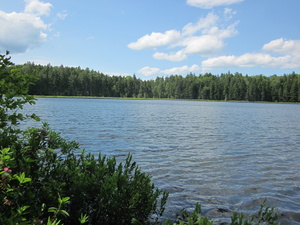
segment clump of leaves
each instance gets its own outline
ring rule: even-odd
[[[18,135],[22,131],[16,127],[19,123],[27,118],[39,119],[35,114],[25,115],[19,112],[20,108],[21,110],[25,104],[34,104],[34,98],[28,94],[28,89],[35,79],[35,76],[28,74],[22,74],[18,68],[10,61],[9,52],[7,52],[4,55],[0,54],[0,147],[3,148],[10,147],[15,144],[18,140]]]
[[[213,225],[213,220],[209,219],[208,217],[202,216],[201,215],[201,205],[198,203],[197,203],[193,212],[191,212],[191,213],[186,210],[185,209],[181,210],[180,214],[178,214],[176,215],[176,219],[173,223],[170,218],[169,218],[161,224],[164,225]],[[132,222],[135,225],[143,225],[143,223],[142,223],[136,219],[133,219]]]
[[[42,224],[47,221],[47,225],[57,225],[61,224],[61,219],[60,221],[59,216],[63,215],[64,216],[69,216],[68,212],[63,209],[64,205],[68,203],[70,198],[66,197],[62,198],[59,195],[58,202],[58,207],[50,207],[48,210],[49,213],[48,220],[43,213],[46,206],[47,205],[43,204],[39,207],[32,205],[34,199],[27,199],[27,203],[22,200],[28,194],[23,190],[26,190],[26,186],[32,186],[32,179],[26,176],[24,172],[20,172],[11,169],[13,165],[14,158],[12,158],[13,152],[8,148],[0,150],[0,168],[4,168],[0,172],[0,190],[1,188],[0,197],[1,202],[0,209],[0,224],[18,224],[23,225]],[[85,215],[80,217],[80,224],[86,223],[88,221],[88,217]],[[33,211],[36,213],[33,213],[32,208],[37,208]]]
[[[239,214],[237,212],[233,212],[231,219],[232,220],[231,225],[281,225],[279,224],[281,223],[277,222],[278,218],[278,214],[276,212],[275,214],[275,209],[276,208],[267,206],[266,203],[267,199],[264,199],[264,200],[260,206],[260,208],[257,214],[258,215],[253,216],[249,219],[246,219],[243,213]]]

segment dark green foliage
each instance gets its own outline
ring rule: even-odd
[[[10,147],[11,143],[17,142],[17,136],[20,130],[15,127],[21,121],[25,119],[30,117],[36,119],[38,119],[34,114],[30,115],[24,115],[18,111],[22,109],[24,104],[34,104],[34,98],[27,94],[29,87],[35,79],[33,75],[27,74],[23,74],[20,72],[20,68],[14,67],[12,62],[10,62],[10,57],[8,57],[8,52],[4,55],[0,54],[0,148]]]
[[[1,122],[0,133],[0,224],[39,224],[43,221],[48,223],[48,225],[69,224],[75,225],[84,223],[88,220],[90,224],[130,224],[132,219],[135,218],[144,223],[154,215],[158,217],[162,215],[168,194],[164,191],[154,187],[148,174],[142,172],[129,154],[125,162],[118,164],[115,158],[108,158],[100,155],[96,157],[79,149],[78,144],[61,138],[60,134],[50,130],[46,123],[42,128],[30,128],[24,132],[17,127],[18,123],[27,118],[38,118],[34,115],[27,116],[18,112],[26,103],[33,104],[35,100],[27,94],[28,88],[34,78],[23,71],[21,72],[10,62],[10,58],[6,55],[0,55],[0,116]]]
[[[275,210],[275,208],[274,207],[270,207],[266,205],[266,203],[267,199],[265,199],[261,205],[256,218],[257,220],[257,224],[267,223],[271,225],[279,225],[278,221],[277,223],[278,218],[278,214],[274,212]],[[255,220],[255,218],[252,219]]]
[[[257,215],[253,216],[249,219],[246,219],[243,213],[239,214],[235,212],[233,212],[231,219],[232,220],[231,225],[277,225],[281,225],[279,224],[281,223],[277,222],[278,218],[278,215],[274,212],[274,208],[272,207],[266,206],[266,198],[261,205]]]
[[[145,80],[137,79],[135,75],[123,77],[121,76],[109,76],[92,70],[70,67],[54,67],[50,65],[44,66],[28,63],[21,66],[24,74],[31,73],[37,74],[39,79],[35,84],[30,86],[30,94],[37,95],[85,96],[111,97],[154,98],[194,99],[215,100],[259,101],[288,102],[300,102],[300,75],[293,73],[287,75],[279,76],[275,75],[268,77],[262,75],[252,76],[244,76],[239,73],[233,74],[229,72],[218,76],[207,73],[203,75],[196,76],[195,74],[189,74],[184,77],[180,75],[172,75],[168,77],[158,77],[154,80]]]
[[[71,202],[66,209],[75,220],[81,213],[89,215],[89,220],[91,224],[129,224],[132,218],[136,218],[144,222],[148,220],[149,216],[155,213],[157,209],[158,199],[161,195],[167,196],[166,193],[154,187],[149,176],[141,171],[132,160],[132,158],[129,154],[124,164],[117,164],[116,159],[103,157],[99,155],[96,160],[93,155],[81,153],[79,157],[72,155],[68,155],[65,161],[67,167],[61,173],[66,175],[61,178],[62,182],[67,180],[65,189],[71,198]],[[76,224],[76,221],[71,219],[64,224]]]
[[[158,189],[151,183],[151,179],[146,173],[142,173],[129,154],[124,164],[116,162],[116,158],[107,158],[100,155],[96,157],[83,151],[79,151],[75,142],[68,142],[63,139],[57,133],[50,131],[46,125],[43,129],[31,128],[25,132],[23,141],[22,152],[16,155],[16,151],[11,151],[11,157],[15,159],[7,165],[13,171],[23,171],[25,176],[31,181],[19,187],[17,199],[11,195],[9,201],[15,204],[31,206],[27,210],[29,218],[26,219],[38,218],[44,220],[51,215],[47,211],[41,211],[42,206],[51,207],[57,204],[57,198],[58,194],[62,196],[70,196],[70,201],[65,205],[64,210],[71,216],[59,218],[65,224],[80,224],[78,220],[83,213],[89,216],[89,224],[129,224],[133,218],[146,222],[152,214],[162,215],[164,204],[160,206],[158,201],[162,197],[164,202],[167,197],[167,193]],[[4,207],[0,210],[5,212],[2,216],[2,220],[11,215]],[[1,196],[3,200],[6,196]]]
[[[266,199],[260,206],[260,208],[257,214],[248,219],[245,217],[243,213],[239,214],[235,212],[232,213],[230,225],[280,225],[278,221],[278,215],[274,212],[274,208],[270,208],[269,206],[266,206]],[[190,213],[185,210],[182,210],[181,213],[176,216],[176,220],[172,223],[170,218],[163,223],[163,225],[212,225],[214,224],[213,220],[205,216],[201,216],[201,204],[196,204],[194,211]],[[133,225],[142,225],[137,220],[133,220]]]
[[[213,220],[210,220],[209,218],[201,216],[201,205],[198,203],[197,203],[193,212],[192,213],[188,213],[186,210],[182,210],[180,214],[176,216],[177,219],[175,224],[184,225],[213,225]],[[169,222],[165,222],[164,225],[169,225]]]
[[[184,208],[179,215],[176,215],[176,219],[173,223],[170,218],[169,218],[161,224],[164,225],[213,225],[213,220],[211,220],[207,217],[199,215],[201,214],[201,205],[198,203],[197,203],[193,212],[189,213]],[[143,225],[143,223],[142,223],[136,219],[133,219],[132,222],[133,225]]]

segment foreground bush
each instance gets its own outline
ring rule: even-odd
[[[0,118],[1,122],[0,129],[0,167],[1,171],[0,176],[1,201],[0,210],[0,224],[36,224],[49,222],[55,224],[79,224],[86,221],[88,215],[88,224],[130,224],[133,217],[142,222],[147,221],[151,216],[158,217],[162,215],[168,194],[156,188],[147,174],[142,172],[129,154],[124,164],[117,164],[116,158],[108,158],[100,155],[96,157],[79,149],[77,143],[64,140],[59,133],[50,130],[46,124],[41,128],[30,128],[24,132],[16,126],[22,121],[28,118],[39,119],[34,115],[24,115],[18,112],[27,103],[34,104],[34,99],[27,95],[28,87],[34,80],[34,76],[21,74],[19,70],[13,66],[7,55],[0,55]]]
[[[45,221],[46,218],[51,217],[51,213],[42,209],[57,205],[58,196],[67,196],[71,199],[63,208],[70,215],[65,218],[60,218],[64,224],[79,224],[79,218],[83,215],[88,215],[89,224],[130,224],[132,219],[135,218],[143,222],[147,221],[152,214],[156,214],[158,217],[162,214],[164,203],[167,197],[167,193],[158,189],[151,183],[151,179],[146,173],[142,173],[129,154],[124,164],[117,164],[116,158],[108,158],[100,155],[96,157],[83,151],[79,151],[76,143],[66,141],[46,126],[41,129],[31,128],[24,133],[22,142],[18,144],[20,151],[3,149],[0,166],[5,169],[2,180],[6,182],[6,186],[0,198],[7,203],[1,205],[1,215],[0,224],[5,224],[5,218],[9,218],[14,215],[10,211],[18,211],[19,206],[26,206],[23,217],[30,221]],[[20,173],[27,181],[19,184],[14,192],[10,196],[11,188],[16,184],[16,180],[11,178]],[[158,199],[162,198],[162,205],[160,206]]]

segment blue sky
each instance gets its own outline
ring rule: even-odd
[[[168,76],[174,74],[186,75],[191,72],[197,75],[210,72],[216,75],[230,71],[251,75],[263,74],[267,76],[275,74],[280,75],[293,72],[300,73],[300,21],[299,17],[300,5],[300,0],[144,0],[42,0],[0,0],[0,50],[2,54],[8,49],[11,53],[13,63],[20,64],[29,61],[45,65],[49,63],[54,66],[65,65],[91,69],[111,75],[134,75],[143,79],[153,79],[158,76]]]

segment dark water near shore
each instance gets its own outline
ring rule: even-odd
[[[90,99],[39,98],[36,105],[28,107],[27,110],[41,116],[42,120],[50,124],[52,129],[61,132],[63,137],[77,141],[88,151],[96,154],[101,153],[110,156],[115,156],[122,161],[130,151],[143,171],[150,173],[156,186],[168,190],[170,194],[167,213],[178,212],[181,208],[193,209],[197,201],[201,203],[203,212],[210,214],[212,209],[221,208],[251,214],[258,211],[259,205],[264,198],[268,198],[268,204],[276,207],[283,215],[282,224],[300,224],[300,104],[235,103],[223,102],[148,100]],[[215,221],[231,221],[227,218],[215,218]]]

